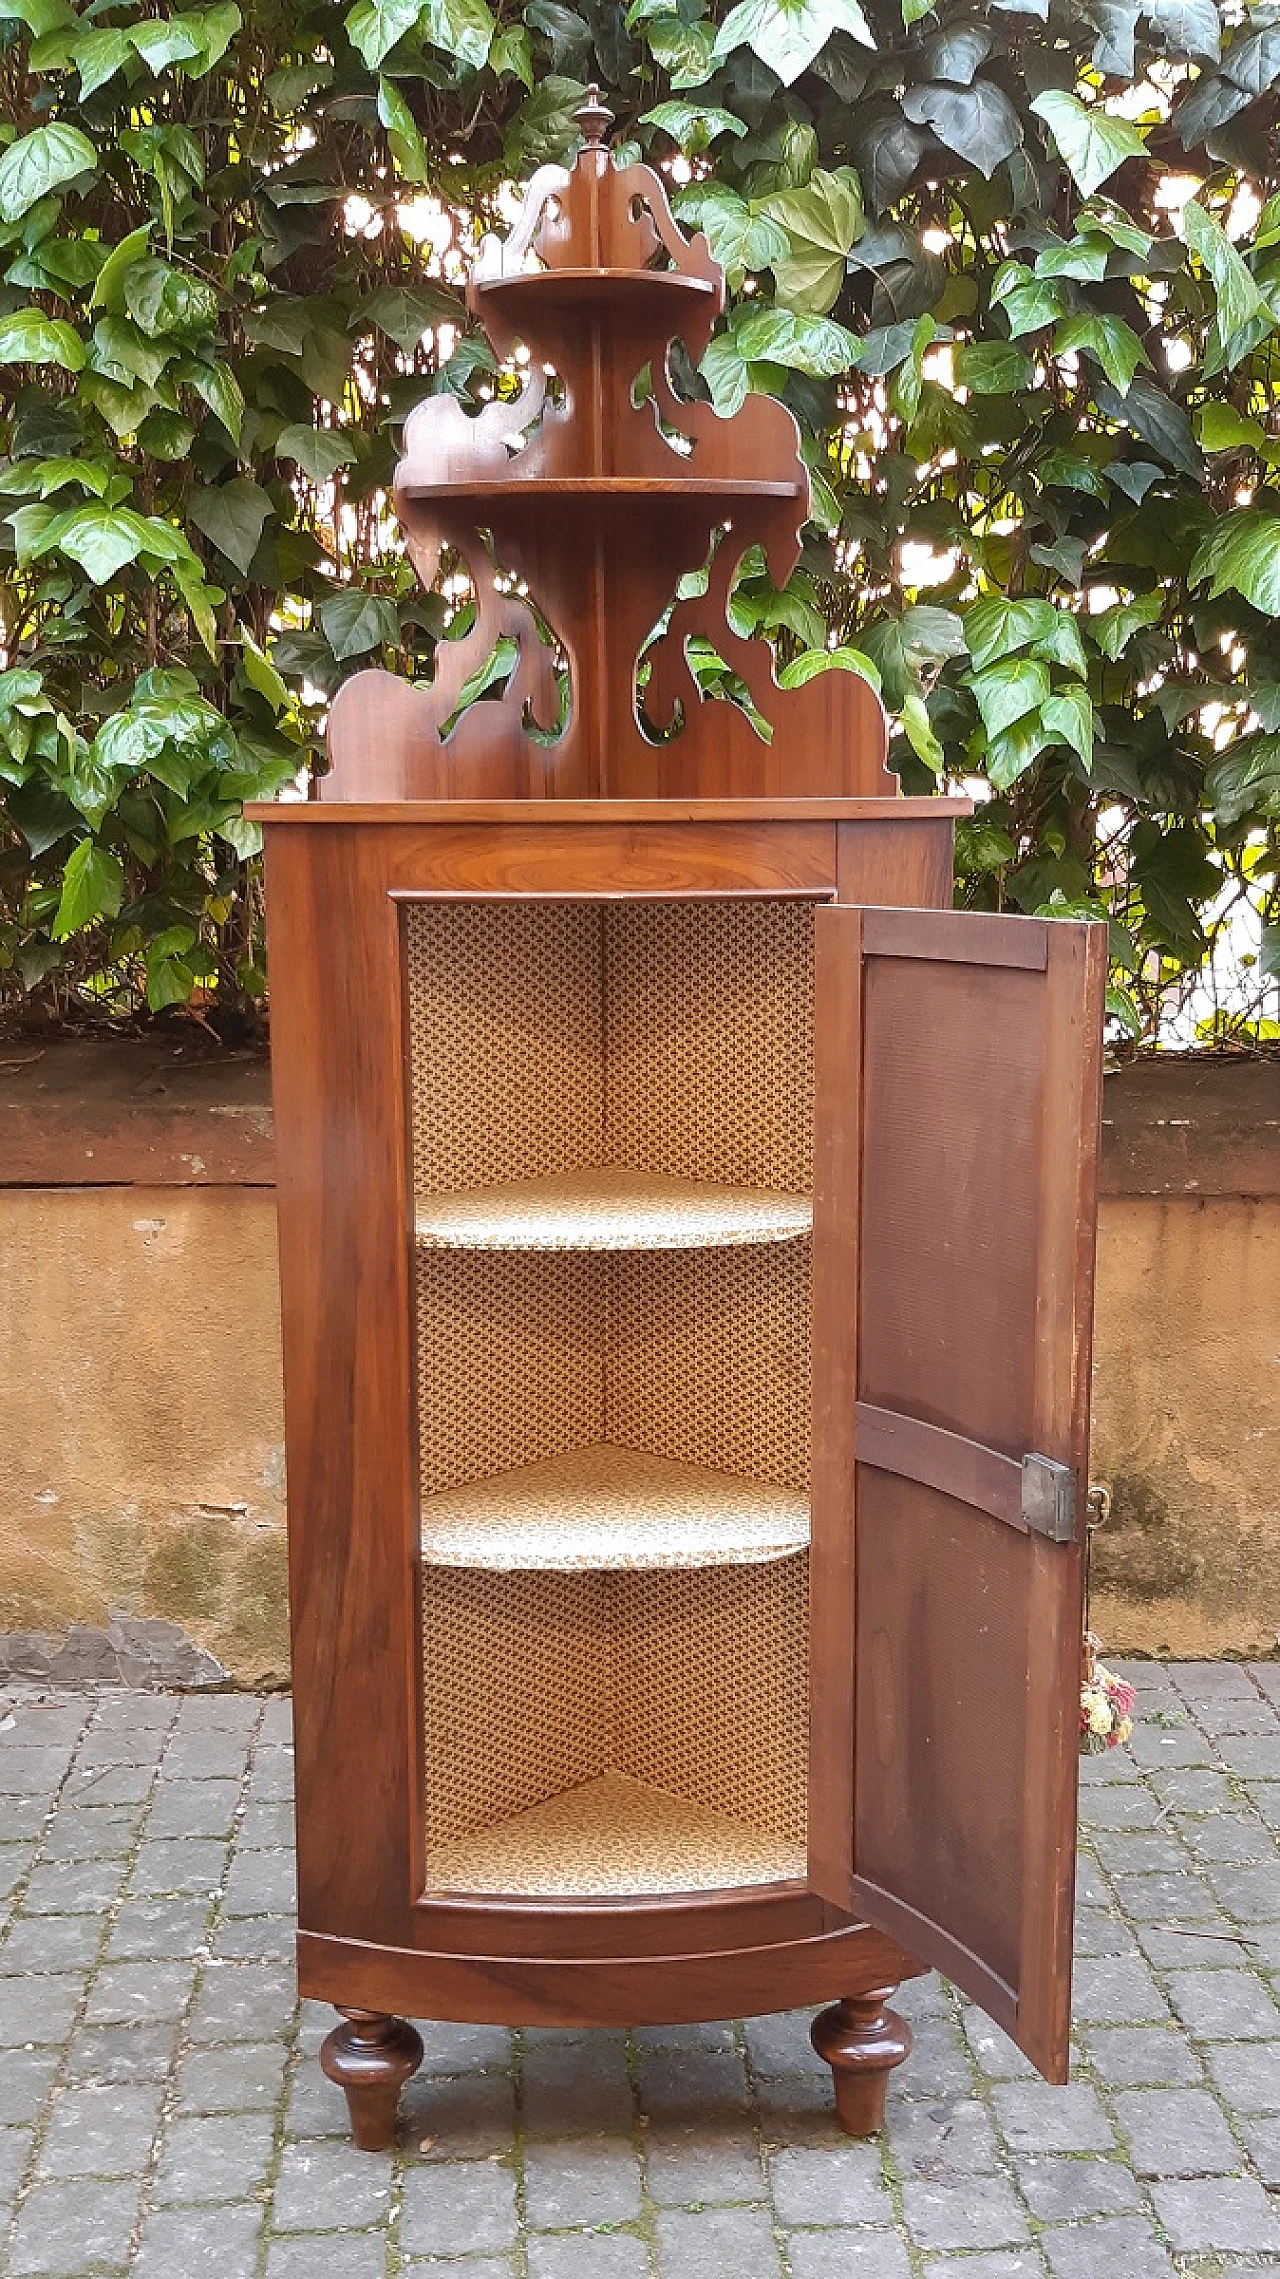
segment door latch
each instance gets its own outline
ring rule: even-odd
[[[1021,1470],[1021,1515],[1026,1528],[1054,1542],[1068,1543],[1074,1540],[1076,1532],[1077,1482],[1075,1470],[1037,1454],[1027,1454],[1023,1460]]]

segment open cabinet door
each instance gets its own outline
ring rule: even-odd
[[[817,1888],[944,1972],[996,2019],[1049,2079],[1067,2078],[1095,1190],[1106,935],[1101,925],[940,912],[827,907],[816,914],[815,1404],[811,1877]]]

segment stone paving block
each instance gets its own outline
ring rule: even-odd
[[[286,2135],[292,2138],[339,2136],[349,2133],[349,2120],[345,2097],[341,2089],[324,2075],[317,2058],[305,2056],[297,2061],[290,2084],[285,2123]],[[406,2134],[412,2137],[415,2126],[421,2135],[427,2126],[419,2106],[407,2095],[402,2098],[401,2110]],[[287,2054],[284,2043],[277,2043],[277,2065],[282,2073]],[[226,2053],[199,2053],[213,2055]]]
[[[1225,1967],[1243,1960],[1249,1951],[1246,1936],[1223,1915],[1214,1922],[1182,1927],[1142,1924],[1137,1927],[1138,1942],[1143,1955],[1156,1971],[1163,1973],[1187,1968],[1198,1969]]]
[[[6,1745],[0,1749],[0,1796],[39,1796],[51,1801],[69,1769],[71,1752],[69,1746],[43,1747],[27,1747],[20,1745]]]
[[[34,1852],[33,1839],[37,1838],[50,1816],[52,1806],[45,1798],[38,1796],[6,1796],[0,1806],[0,1840],[6,1860],[10,1848],[22,1844],[24,1855]],[[9,1865],[16,1864],[21,1854],[15,1849]]]
[[[1193,2086],[1201,2079],[1201,2061],[1179,2029],[1172,2027],[1091,2027],[1085,2034],[1085,2044],[1090,2063],[1101,2079],[1113,2087],[1159,2086]]]
[[[262,2206],[253,2203],[209,2208],[152,2211],[144,2225],[138,2257],[128,2279],[256,2279],[263,2219]],[[325,2279],[325,2265],[319,2258],[315,2266],[316,2279]]]
[[[737,2052],[697,2050],[686,2052],[659,2051],[647,2053],[639,2069],[639,2094],[641,2109],[654,2120],[692,2120],[708,2113],[746,2112],[749,2105],[749,2092],[745,2069]]]
[[[11,2206],[28,2165],[32,2147],[32,2130],[24,2127],[0,2126],[0,2210]]]
[[[424,2045],[423,2071],[429,2074],[449,2076],[476,2071],[509,2072],[514,2062],[514,2040],[511,2031],[504,2027],[462,2023],[428,2022],[420,2028]]]
[[[274,1849],[290,1849],[294,1841],[294,1813],[292,1804],[286,1801],[250,1802],[244,1809],[237,1833],[237,1843],[241,1850]]]
[[[1240,2134],[1252,2162],[1262,2183],[1273,2192],[1280,2191],[1280,2130],[1273,2119],[1261,2119],[1245,2116],[1238,2123]]]
[[[1220,1912],[1206,1876],[1187,1868],[1174,1874],[1113,1875],[1112,1882],[1116,1896],[1126,1916],[1136,1924],[1167,1921],[1177,1924],[1211,1922]]]
[[[931,2259],[923,2266],[927,2279],[1043,2279],[1045,2265],[1037,2249],[1030,2247],[1023,2249],[1004,2249],[988,2254],[951,2258]]]
[[[532,2227],[545,2230],[632,2222],[641,2214],[641,2174],[637,2149],[623,2138],[577,2137],[562,2142],[540,2141],[528,2145],[525,2161],[526,2218]]]
[[[1261,2185],[1248,2178],[1217,2178],[1159,2183],[1153,2187],[1154,2204],[1176,2254],[1216,2250],[1249,2254],[1280,2251],[1280,2224]]]
[[[819,2072],[830,2078],[829,2069],[812,2048],[811,2027],[816,2011],[806,2009],[751,2019],[746,2023],[746,2042],[751,2065],[756,2074],[763,2077]]]
[[[1161,1807],[1183,1812],[1203,1814],[1216,1811],[1232,1811],[1238,1808],[1238,1799],[1226,1776],[1221,1772],[1204,1768],[1175,1768],[1151,1775],[1150,1791],[1159,1801]]]
[[[965,2038],[982,2072],[990,2079],[1024,2079],[1029,2081],[1038,2078],[1030,2062],[1005,2033],[976,2006],[966,2008],[963,2017]],[[964,2086],[972,2088],[971,2072]]]
[[[1168,2004],[1146,1965],[1126,1958],[1104,1957],[1084,1960],[1075,1972],[1071,2012],[1078,2023],[1130,2024],[1155,2022],[1168,2016]]]
[[[114,1688],[101,1691],[94,1698],[94,1729],[99,1731],[148,1729],[155,1728],[166,1731],[175,1723],[180,1705],[180,1697],[165,1693],[148,1694],[134,1689]]]
[[[1153,1828],[1157,1820],[1158,1805],[1147,1786],[1118,1784],[1110,1787],[1096,1787],[1082,1790],[1080,1800],[1080,1822],[1083,1830],[1140,1830]]]
[[[1207,1816],[1180,1816],[1179,1831],[1188,1850],[1205,1863],[1247,1866],[1271,1866],[1280,1876],[1280,1856],[1275,1837],[1255,1816],[1241,1813],[1217,1813]]]
[[[110,1908],[118,1895],[128,1870],[128,1862],[123,1857],[72,1864],[52,1863],[35,1867],[22,1902],[26,1914],[48,1913],[57,1914],[88,1913],[100,1917]]]
[[[1169,1986],[1175,2008],[1193,2035],[1206,2040],[1267,2039],[1280,2033],[1280,2011],[1264,1983],[1250,1971],[1236,1967],[1178,1971],[1170,1975]]]
[[[250,1801],[271,1801],[292,1800],[294,1792],[294,1763],[292,1749],[258,1750],[255,1756],[247,1787],[247,1795]]]
[[[1140,1959],[1141,1951],[1133,1932],[1117,1910],[1090,1909],[1078,1911],[1075,1924],[1074,1950],[1077,1957],[1094,1956],[1122,1956]]]
[[[1246,1700],[1230,1700],[1193,1709],[1197,1724],[1215,1741],[1227,1735],[1273,1735],[1277,1731],[1276,1712],[1271,1704],[1255,1696]]]
[[[259,2044],[239,2043],[223,2048],[198,2048],[189,2051],[182,2061],[176,2079],[176,2110],[182,2114],[219,2114],[274,2109],[282,2093],[287,2052],[279,2041]],[[346,2112],[340,2091],[336,2093]]]
[[[1229,2107],[1240,2113],[1280,2113],[1280,2045],[1279,2041],[1240,2044],[1212,2043],[1206,2047],[1206,2062],[1215,2086]]]
[[[1206,1872],[1208,1882],[1228,1915],[1244,1925],[1272,1922],[1280,1919],[1280,1860],[1273,1857],[1263,1866],[1208,1865]]]
[[[180,1703],[175,1730],[180,1735],[221,1730],[238,1735],[252,1735],[259,1725],[262,1713],[262,1703],[257,1695],[235,1692],[208,1692],[183,1696]]]
[[[296,1904],[296,1881],[293,1857],[289,1854],[266,1852],[243,1852],[234,1857],[224,1896],[224,1907],[229,1916],[292,1915]]]
[[[1147,2177],[1185,2177],[1235,2173],[1241,2165],[1239,2152],[1219,2105],[1206,2089],[1136,2089],[1119,2093],[1114,2101],[1117,2122],[1138,2174]]]
[[[445,2161],[485,2158],[511,2153],[515,2138],[515,2107],[513,2082],[500,2074],[476,2074],[436,2080],[419,2076],[407,2086],[401,2100],[402,2132],[411,2150],[429,2142],[427,2157]],[[593,2127],[588,2119],[583,2119],[583,2133],[593,2134],[615,2125],[608,2112],[598,2109]],[[577,2133],[570,2124],[563,2133]]]
[[[1039,2081],[995,2086],[992,2095],[1002,2132],[1014,2152],[1069,2152],[1110,2151],[1114,2134],[1094,2090],[1082,2082],[1059,2087]]]
[[[1174,2266],[1147,2220],[1134,2217],[1123,2217],[1047,2231],[1040,2241],[1054,2279],[1175,2279]]]
[[[165,1754],[165,1780],[229,1779],[238,1781],[246,1770],[249,1756],[248,1735],[212,1730],[204,1733],[176,1733]]]
[[[134,1896],[186,1895],[199,1897],[218,1892],[226,1866],[226,1847],[211,1839],[164,1837],[146,1841],[139,1847],[130,1887]]]
[[[913,2029],[913,2047],[909,2059],[890,2076],[889,2098],[936,2098],[973,2090],[973,2067],[966,2050],[966,2043],[952,2018],[928,2019]],[[990,2026],[990,2033],[1000,2041],[1005,2041],[998,2028]],[[1027,2065],[1020,2052],[1013,2052],[1020,2067]],[[833,2095],[828,2077],[827,2096]],[[991,2042],[992,2053],[996,2052],[997,2041]]]
[[[650,2123],[643,2132],[648,2190],[653,2201],[664,2206],[761,2202],[765,2197],[764,2176],[754,2130],[746,2116],[709,2114],[700,2121]],[[829,2114],[823,2114],[823,2140],[831,2136],[835,2125]],[[803,2132],[799,2128],[787,2132],[793,2136]]]
[[[994,2172],[1000,2166],[997,2140],[985,2107],[973,2094],[926,2101],[920,2099],[889,2101],[886,2107],[887,2142],[900,2173],[934,2177]]]
[[[178,1898],[128,1900],[119,1909],[104,1952],[104,1961],[168,1959],[187,1960],[194,1958],[205,1946],[212,1915],[212,1902],[207,1899]],[[62,1918],[67,1924],[80,1919]]]
[[[84,2015],[88,2025],[157,2021],[177,2018],[185,2007],[194,1982],[196,1965],[188,1960],[130,1961],[103,1965],[91,1986]]]
[[[84,1971],[95,1961],[102,1936],[102,1923],[98,1917],[85,1915],[54,1916],[44,1915],[16,1921],[0,1949],[0,1976],[25,1976],[33,1972]]]
[[[220,1919],[212,1937],[212,1952],[217,1959],[243,1959],[270,1960],[293,1963],[296,1949],[295,1927],[291,1918],[252,1916]]]
[[[263,1704],[259,1735],[259,1747],[292,1747],[293,1735],[292,1701],[288,1695],[282,1694],[268,1697]]]
[[[174,2018],[163,2023],[80,2027],[67,2048],[68,2078],[73,2081],[138,2082],[163,2079],[169,2068],[178,2039],[178,2020]]]
[[[1224,1764],[1232,1771],[1249,1780],[1280,1780],[1280,1728],[1264,1736],[1224,1736],[1218,1752]]]
[[[272,2241],[267,2254],[266,2279],[320,2279],[321,2267],[324,2279],[385,2279],[388,2249],[382,2233],[327,2233],[319,2242],[299,2236]]]
[[[1169,1872],[1185,1873],[1188,1865],[1186,1852],[1175,1836],[1155,1830],[1120,1831],[1102,1829],[1095,1832],[1092,1844],[1099,1860],[1110,1875],[1144,1875]]]
[[[85,1979],[81,1973],[51,1973],[0,1980],[0,2048],[61,2042],[66,2036],[84,1993]]]
[[[163,2091],[158,2083],[144,2087],[114,2084],[85,2086],[66,2090],[55,2101],[39,2164],[41,2176],[70,2177],[138,2177],[147,2161],[159,2121]]]
[[[1058,2154],[1015,2157],[1016,2180],[1034,2215],[1043,2223],[1071,2222],[1083,2217],[1126,2212],[1141,2206],[1141,2191],[1130,2169],[1120,2160],[1071,2157]]]
[[[356,2150],[347,2140],[318,2139],[302,2144],[285,2144],[273,2199],[273,2226],[278,2231],[325,2231],[367,2227],[386,2221],[393,2199],[393,2173],[389,2160]]]
[[[659,2271],[664,2279],[780,2279],[781,2263],[769,2218],[763,2211],[737,2208],[717,2208],[701,2211],[660,2211],[656,2220]],[[583,2279],[595,2279],[588,2266],[584,2265]]]
[[[523,2063],[523,2098],[525,2125],[530,2134],[554,2137],[616,2129],[628,2131],[633,2124],[634,2108],[623,2037],[603,2034],[586,2041],[530,2040]]]
[[[1027,2237],[1027,2224],[1011,2189],[1001,2177],[975,2177],[965,2181],[905,2180],[903,2190],[907,2226],[916,2244],[923,2249],[954,2250],[981,2249],[1023,2244]]]
[[[63,1803],[56,1812],[44,1840],[41,1857],[47,1861],[85,1861],[123,1857],[133,1850],[142,1808],[129,1806],[99,1808],[84,1810]]]
[[[529,2240],[529,2279],[645,2279],[650,2269],[644,2242],[632,2236],[603,2237],[579,2234],[558,2237],[545,2235]],[[509,2270],[509,2264],[477,2265],[459,2260],[442,2264],[416,2264],[410,2267],[412,2273],[432,2274],[457,2273],[460,2279],[470,2279],[473,2271],[477,2274]]]
[[[20,2210],[9,2256],[8,2271],[16,2279],[36,2274],[78,2279],[81,2272],[123,2272],[140,2196],[140,2181],[116,2182],[77,2179],[39,2184],[27,2195]]]
[[[404,2178],[400,2244],[407,2254],[450,2253],[499,2250],[514,2246],[517,2232],[515,2178],[510,2169],[490,2160],[433,2165],[427,2163],[407,2169]]]
[[[248,2199],[261,2185],[272,2149],[274,2130],[272,2114],[263,2112],[226,2116],[177,2119],[168,2125],[154,2181],[154,2201],[157,2206],[193,2205]]]
[[[894,2211],[882,2180],[879,2145],[847,2141],[840,2146],[822,2150],[785,2149],[771,2154],[768,2165],[773,2202],[780,2222],[786,2226],[889,2225]]]
[[[1184,1716],[1184,1722],[1168,1727],[1150,1724],[1137,1727],[1126,1755],[1130,1757],[1137,1777],[1147,1770],[1163,1771],[1175,1766],[1211,1766],[1214,1752],[1211,1743]]]
[[[295,1971],[268,1963],[216,1961],[209,1964],[190,2016],[188,2030],[193,2043],[227,2043],[239,2040],[260,2040],[285,2028],[292,2016],[296,2002]]]
[[[230,1833],[233,1819],[240,1797],[240,1783],[236,1779],[179,1779],[162,1781],[148,1820],[148,1838],[193,1837],[226,1839]]]
[[[1244,1784],[1250,1806],[1271,1830],[1280,1829],[1280,1781],[1251,1782]]]
[[[18,2125],[33,2122],[42,2109],[61,2061],[61,2052],[54,2046],[31,2048],[16,2048],[6,2051],[0,2062],[0,2125]]]
[[[64,1792],[64,1801],[85,1808],[102,1808],[118,1805],[142,1805],[148,1797],[155,1779],[154,1768],[147,1763],[89,1767],[82,1768],[78,1762],[73,1769]]]
[[[892,2232],[794,2232],[787,2237],[787,2251],[792,2279],[911,2279],[907,2252],[900,2239]],[[971,2262],[964,2267],[970,2275],[974,2269]]]
[[[637,2053],[643,2058],[648,2052],[666,2049],[700,2049],[730,2051],[737,2047],[732,2021],[679,2022],[668,2025],[648,2025],[634,2029],[632,2037]]]
[[[158,1765],[165,1748],[166,1728],[135,1723],[112,1725],[99,1722],[85,1737],[76,1751],[77,1771],[126,1765],[143,1766],[153,1771]]]

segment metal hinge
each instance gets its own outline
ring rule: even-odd
[[[1074,1540],[1076,1532],[1077,1482],[1074,1469],[1036,1454],[1029,1454],[1023,1458],[1021,1470],[1021,1514],[1027,1528],[1055,1542],[1068,1543]]]

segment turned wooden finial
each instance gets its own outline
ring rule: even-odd
[[[582,129],[587,148],[601,148],[606,142],[615,116],[602,99],[599,86],[593,83],[587,87],[586,96],[573,115]]]

